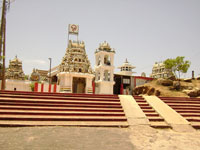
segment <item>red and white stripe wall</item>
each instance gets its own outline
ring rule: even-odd
[[[60,86],[56,84],[52,84],[42,83],[37,83],[36,81],[34,88],[34,92],[44,92],[55,93],[59,92],[60,88]]]

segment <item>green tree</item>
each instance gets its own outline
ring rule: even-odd
[[[191,62],[187,60],[184,61],[184,58],[186,57],[182,56],[178,56],[174,59],[166,59],[164,62],[166,70],[167,69],[171,69],[176,78],[178,79],[179,83],[179,89],[180,87],[180,80],[181,74],[186,73],[187,73],[188,70],[190,66]]]
[[[189,62],[191,61],[186,60],[185,62],[184,59],[186,57],[182,56],[178,56],[174,59],[168,59],[164,61],[164,62],[166,69],[172,69],[172,71],[176,77],[176,78],[180,79],[181,74],[186,73],[187,73],[187,72],[189,68],[191,63]]]

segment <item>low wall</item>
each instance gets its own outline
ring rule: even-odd
[[[56,84],[41,83],[35,83],[34,87],[34,91],[37,92],[43,92],[56,93],[60,92],[60,86]]]
[[[27,81],[19,80],[6,79],[6,85],[5,90],[16,91],[31,91],[31,86],[30,88],[31,81]]]

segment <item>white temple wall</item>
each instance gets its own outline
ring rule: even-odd
[[[28,81],[18,80],[6,79],[6,85],[5,90],[7,90],[14,91],[16,88],[16,91],[32,91],[30,86],[31,82],[32,81]]]

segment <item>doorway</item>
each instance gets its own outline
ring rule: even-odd
[[[86,81],[86,80],[87,79],[83,78],[74,77],[73,80],[73,93],[85,93]]]

